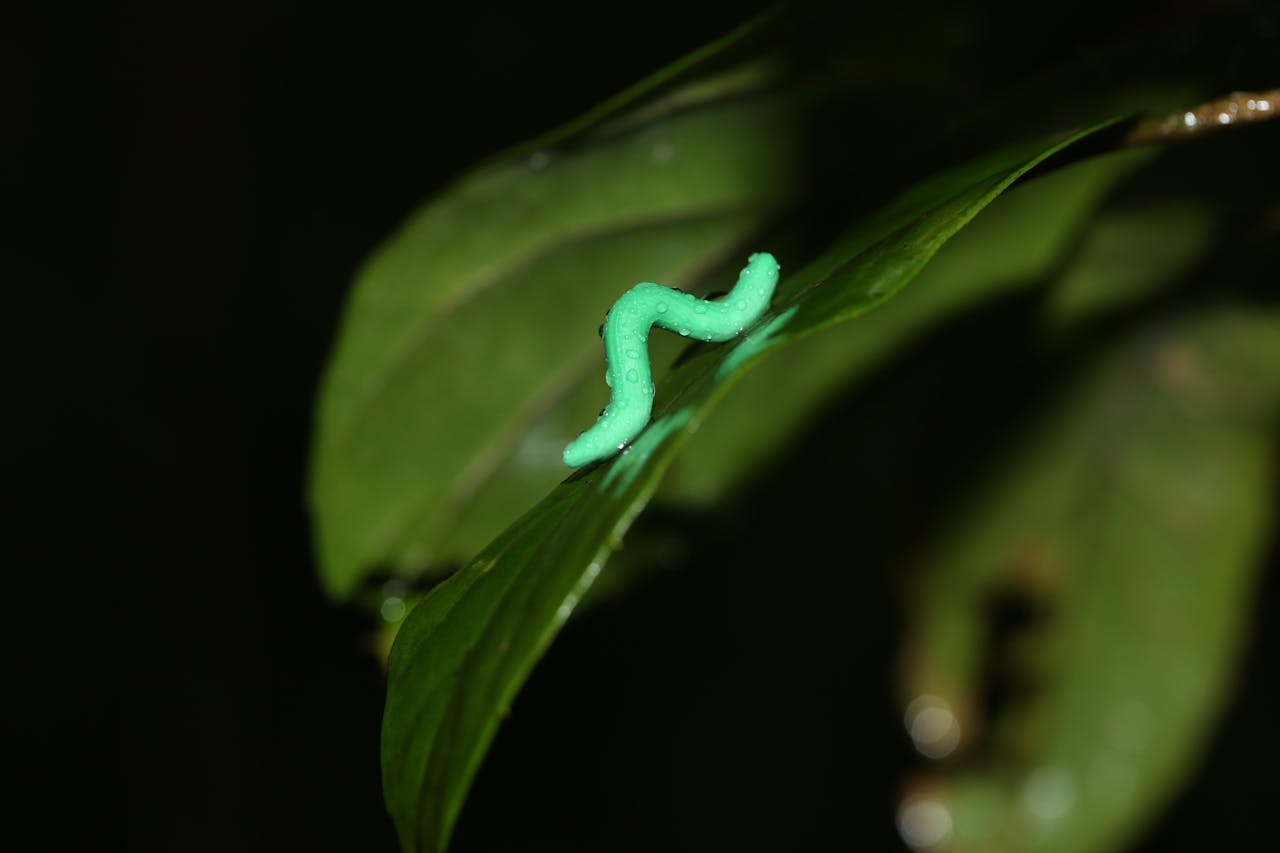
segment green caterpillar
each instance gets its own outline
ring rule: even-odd
[[[649,282],[639,283],[623,294],[609,311],[601,330],[607,359],[606,380],[611,389],[610,401],[595,424],[567,446],[562,456],[566,465],[576,468],[611,456],[634,440],[650,421],[654,392],[646,341],[651,325],[706,342],[729,341],[759,320],[768,308],[778,280],[779,265],[770,253],[752,254],[731,291],[719,300],[706,300]]]

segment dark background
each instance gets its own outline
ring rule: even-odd
[[[379,791],[377,742],[383,687],[366,615],[326,603],[315,581],[302,496],[313,392],[350,278],[363,257],[417,204],[474,160],[554,126],[724,31],[762,4],[657,2],[637,14],[608,9],[583,17],[535,3],[506,9],[388,0],[365,2],[13,3],[0,18],[0,95],[5,108],[0,158],[5,204],[3,348],[10,402],[4,476],[16,508],[8,527],[11,709],[6,832],[26,850],[391,850],[395,844]],[[787,706],[724,722],[722,740],[671,731],[671,723],[717,712],[698,704],[698,686],[739,676],[701,623],[720,590],[740,588],[723,607],[750,610],[768,598],[767,574],[798,556],[749,520],[784,517],[789,507],[764,484],[747,520],[692,537],[675,566],[715,564],[700,576],[668,572],[625,601],[604,604],[572,625],[529,684],[482,774],[458,832],[458,850],[736,848],[723,826],[753,824],[727,807],[736,792],[763,814],[765,849],[892,848],[892,787],[866,791],[866,777],[895,778],[909,760],[893,708],[866,701],[866,683],[804,660],[806,637],[758,653],[799,691],[821,681],[831,720],[809,721],[816,733],[853,719],[844,743],[809,741]],[[1280,711],[1261,674],[1276,657],[1277,631],[1264,620],[1244,680],[1204,772],[1159,829],[1149,849],[1196,849],[1257,828],[1275,757],[1271,724]],[[888,682],[894,627],[884,578],[852,614],[842,654],[860,679]],[[770,755],[799,757],[766,773],[749,754],[771,714],[798,733]],[[652,750],[658,730],[707,774],[672,773]],[[723,573],[753,558],[762,568],[739,586]],[[859,757],[857,768],[832,763],[825,753]],[[1263,612],[1277,613],[1272,581]]]
[[[302,496],[313,392],[348,284],[361,259],[416,205],[472,161],[556,125],[738,23],[752,4],[659,2],[621,22],[603,8],[584,17],[544,4],[448,4],[401,0],[69,4],[37,1],[6,5],[0,24],[0,90],[6,113],[0,159],[7,208],[5,361],[15,432],[5,478],[21,507],[11,531],[18,588],[11,596],[17,690],[16,754],[5,774],[19,800],[6,832],[44,849],[226,850],[230,849],[391,850],[392,834],[381,804],[377,746],[382,690],[380,667],[366,646],[371,620],[325,603],[315,581]]]

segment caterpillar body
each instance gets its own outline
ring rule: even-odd
[[[562,456],[566,465],[576,468],[612,456],[636,438],[648,423],[652,413],[654,390],[647,346],[648,333],[653,325],[702,342],[730,341],[759,320],[768,308],[778,281],[779,265],[770,253],[752,254],[731,291],[719,300],[707,300],[650,282],[638,283],[621,296],[608,313],[602,329],[607,364],[606,381],[611,389],[609,403],[594,424],[566,447]]]

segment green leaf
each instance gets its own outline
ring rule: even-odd
[[[732,38],[627,93],[534,147],[501,157],[460,180],[413,217],[369,262],[358,278],[321,391],[309,489],[322,575],[330,594],[348,596],[364,573],[376,568],[410,570],[471,553],[444,550],[462,516],[490,537],[497,528],[477,522],[496,514],[505,523],[536,494],[542,494],[564,473],[542,453],[543,444],[568,443],[587,414],[573,391],[599,358],[599,340],[575,331],[595,328],[617,294],[638,280],[653,278],[690,288],[723,258],[740,253],[745,240],[798,189],[800,136],[809,97],[765,91],[776,71],[767,56],[711,75],[695,73],[735,46]],[[463,513],[491,475],[514,457],[523,488],[490,490],[497,502]],[[573,421],[551,435],[531,435],[528,426],[546,411],[562,409],[566,396],[575,404]],[[522,452],[532,440],[540,452]]]
[[[1052,408],[942,536],[912,590],[903,698],[948,707],[958,724],[959,748],[942,768],[918,778],[907,799],[938,803],[950,813],[954,835],[948,849],[959,851],[1096,851],[1122,848],[1186,778],[1225,696],[1249,617],[1252,590],[1275,519],[1271,503],[1280,397],[1280,314],[1257,309],[1217,311],[1143,326],[1100,359]],[[1015,599],[1038,618],[1020,635],[992,650],[987,631],[991,601]],[[1025,686],[1005,704],[984,713],[984,674],[995,670]]]
[[[1212,213],[1204,204],[1165,201],[1136,208],[1111,211],[1094,224],[1079,251],[1072,268],[1054,288],[1048,308],[1049,320],[1053,326],[1065,326],[1085,316],[1131,304],[1171,281],[1205,256],[1212,244],[1217,224]]]
[[[610,462],[573,475],[459,572],[435,589],[405,620],[390,656],[388,696],[383,731],[384,794],[406,851],[443,851],[469,786],[501,718],[526,677],[650,497],[678,448],[745,367],[771,348],[864,313],[886,302],[919,272],[945,242],[1022,175],[1072,143],[1097,131],[1096,127],[1058,140],[1017,146],[921,184],[848,233],[813,263],[784,275],[770,315],[738,342],[699,350],[664,377],[655,402],[655,420],[629,450]]]
[[[320,392],[308,490],[322,580],[330,595],[347,598],[365,575],[382,568],[404,577],[451,566],[474,552],[556,482],[561,472],[548,449],[570,441],[603,403],[594,374],[601,356],[593,341],[562,331],[597,322],[617,294],[640,279],[657,280],[699,293],[764,234],[785,230],[780,212],[800,196],[876,199],[900,187],[951,150],[985,149],[989,136],[1030,135],[1018,128],[1069,125],[1062,114],[1099,115],[1097,93],[1048,98],[1034,92],[1036,80],[1008,74],[999,53],[955,42],[956,24],[972,16],[949,13],[910,33],[911,52],[892,46],[860,20],[824,22],[768,16],[695,53],[554,132],[497,157],[465,176],[424,207],[374,256],[358,276]],[[682,500],[707,500],[730,471],[747,471],[727,454],[718,472],[694,472],[671,489]],[[1125,75],[1108,77],[1108,96],[1128,110],[1153,101]],[[795,411],[802,417],[841,378],[821,379],[817,371]],[[1003,105],[993,114],[977,108],[975,91]],[[961,60],[967,71],[940,81],[936,69],[952,69]],[[979,25],[970,37],[1002,41]],[[810,259],[813,246],[806,244],[791,263]],[[793,227],[802,234],[822,231],[807,223]],[[884,85],[865,86],[869,74]]]
[[[658,497],[664,503],[709,506],[730,492],[783,449],[786,440],[814,416],[833,394],[862,378],[944,318],[1008,292],[1043,284],[1062,262],[1109,192],[1153,156],[1151,150],[1130,150],[1089,159],[1014,188],[993,202],[983,215],[955,236],[920,274],[913,287],[878,310],[875,323],[837,327],[786,348],[738,382],[691,439],[688,448],[673,465]]]

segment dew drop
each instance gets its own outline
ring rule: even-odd
[[[634,359],[639,357],[639,352],[635,349],[628,349],[624,351],[627,358]]]
[[[668,309],[667,303],[659,302],[656,306],[656,311],[659,313],[666,313]]]
[[[381,601],[380,612],[383,620],[389,623],[399,622],[404,617],[407,607],[401,597],[397,596],[389,596]]]
[[[1074,806],[1076,789],[1074,777],[1062,767],[1050,766],[1037,769],[1027,777],[1022,786],[1022,805],[1032,816],[1043,822],[1053,822],[1066,816]]]
[[[639,378],[638,371],[634,369],[630,369],[626,374],[626,380],[633,383],[638,382]]]
[[[698,314],[705,314],[707,309],[705,305],[700,299],[694,307],[694,312]]]
[[[735,308],[740,311],[744,311],[746,308],[746,303],[741,300],[735,303]]]
[[[950,811],[944,803],[934,797],[913,797],[900,804],[896,820],[899,836],[906,845],[914,850],[933,850],[945,846],[950,839],[953,831],[953,821]]]
[[[690,335],[690,330],[683,327],[679,329],[679,334],[686,337]]]
[[[929,694],[923,694],[914,698],[907,708],[904,723],[917,751],[928,758],[939,759],[950,755],[959,744],[961,736],[959,724],[948,703],[942,698]]]

